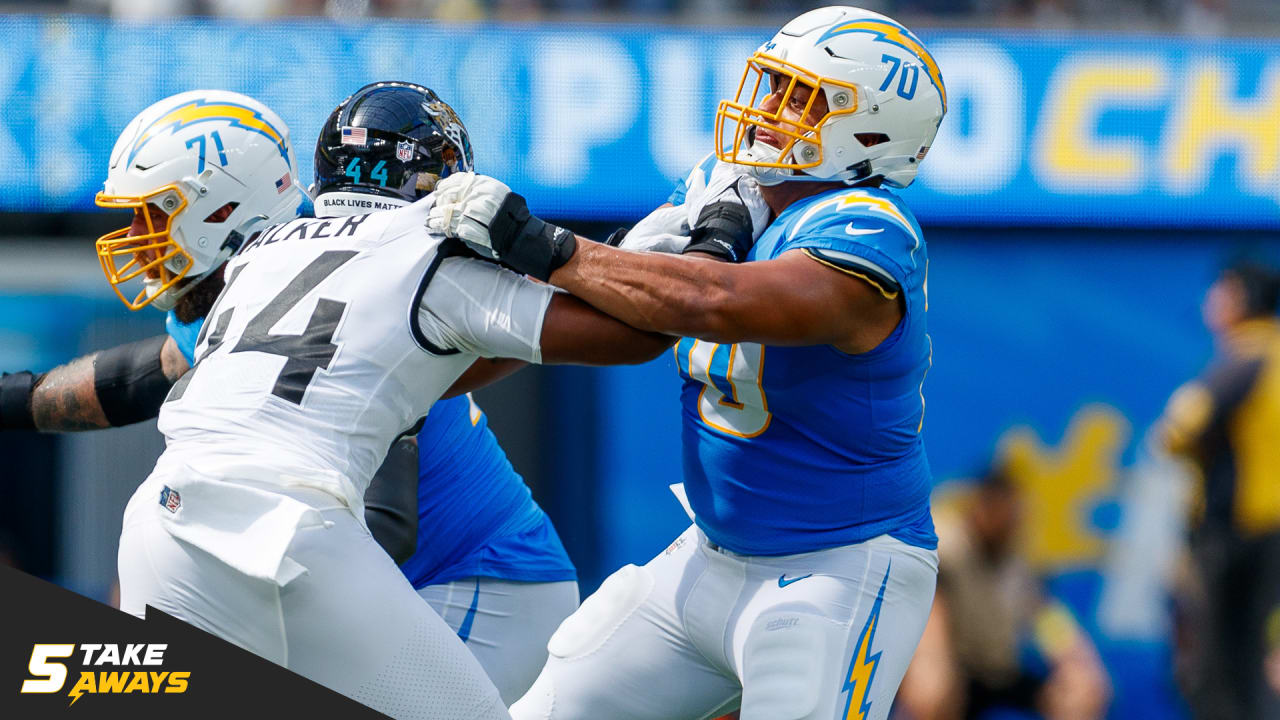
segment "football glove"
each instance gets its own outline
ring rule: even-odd
[[[686,220],[690,227],[690,242],[683,248],[682,253],[697,252],[706,253],[730,262],[742,262],[756,240],[769,224],[771,213],[761,194],[754,178],[740,173],[738,166],[717,162],[703,191],[686,200]]]
[[[680,253],[689,243],[689,227],[685,221],[688,210],[685,206],[671,206],[656,209],[624,234],[620,242],[615,243],[611,241],[607,243],[627,250],[672,253]]]
[[[434,202],[428,213],[426,224],[428,228],[452,238],[459,238],[478,253],[491,259],[496,259],[497,255],[490,242],[489,227],[506,195],[511,192],[508,186],[494,178],[469,172],[453,174],[439,181],[432,195]]]
[[[434,194],[434,203],[428,214],[427,227],[450,237],[458,238],[481,255],[498,260],[512,269],[544,281],[549,280],[551,273],[569,260],[576,248],[576,238],[571,231],[545,222],[530,213],[524,198],[499,181],[489,177],[468,172],[453,174],[441,180]]]

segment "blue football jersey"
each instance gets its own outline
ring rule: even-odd
[[[927,253],[920,227],[902,202],[887,190],[844,187],[793,203],[767,228],[746,259],[764,262],[796,249],[837,271],[856,275],[904,304],[905,316],[888,339],[869,352],[851,356],[831,346],[779,347],[747,343],[725,345],[689,338],[681,339],[674,350],[682,380],[683,464],[686,490],[698,524],[713,542],[739,553],[761,555],[790,554],[855,543],[886,533],[917,547],[937,547],[929,506],[932,479],[921,436],[924,409],[923,382],[931,361],[931,342],[926,332]]]
[[[474,576],[529,582],[576,581],[576,572],[547,514],[536,504],[521,476],[515,471],[487,424],[485,416],[467,395],[437,402],[431,409],[419,433],[419,522],[416,553],[400,567],[416,588]],[[188,361],[194,363],[194,350],[203,319],[183,325],[171,311],[166,320],[166,329]]]
[[[485,416],[467,395],[439,401],[432,407],[419,434],[419,526],[417,552],[400,567],[416,588],[462,578],[479,576],[529,582],[576,580],[576,572],[548,517],[532,498],[530,490],[510,463],[487,424]]]

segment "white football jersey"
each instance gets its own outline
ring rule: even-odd
[[[268,229],[252,240],[225,268],[226,288],[207,317],[196,347],[197,365],[174,386],[160,413],[159,426],[168,444],[156,472],[181,464],[212,477],[322,488],[359,510],[365,489],[394,439],[412,427],[478,356],[505,356],[538,362],[541,324],[553,290],[483,260],[452,256],[457,244],[425,229],[431,197],[396,210],[336,218],[300,219]]]

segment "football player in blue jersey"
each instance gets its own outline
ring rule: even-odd
[[[547,656],[546,643],[552,632],[579,605],[576,571],[552,525],[490,431],[483,413],[467,394],[436,402],[415,438],[400,440],[392,449],[365,496],[366,520],[375,538],[397,562],[420,595],[445,619],[476,657],[508,706],[531,686]],[[341,216],[406,205],[429,192],[440,175],[471,167],[472,155],[467,133],[450,108],[427,88],[410,83],[384,82],[363,87],[331,113],[316,146],[316,215]],[[172,384],[195,364],[196,341],[208,313],[223,285],[218,265],[192,283],[173,283],[178,292],[149,289],[150,301],[125,304],[164,308],[168,334],[92,354],[38,376],[20,372],[0,380],[0,428],[61,432],[121,426],[155,417]],[[460,381],[459,389],[476,386],[512,368],[500,361],[480,360],[483,365]],[[342,127],[361,127],[374,142],[343,143]]]
[[[458,175],[441,182],[431,223],[514,268],[557,285],[635,327],[681,336],[674,355],[682,381],[684,481],[695,524],[648,564],[619,569],[559,628],[549,643],[550,659],[531,690],[511,708],[516,720],[711,718],[740,706],[742,720],[885,718],[929,614],[937,572],[936,541],[929,508],[931,476],[922,441],[923,383],[932,358],[926,327],[927,252],[920,227],[894,189],[911,184],[946,112],[946,90],[935,59],[912,33],[889,17],[851,7],[826,7],[796,17],[751,55],[736,97],[719,104],[717,158],[754,179],[774,219],[758,238],[740,203],[708,203],[682,254],[631,252],[586,240],[531,216],[522,198],[491,177]]]

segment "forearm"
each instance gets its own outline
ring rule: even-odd
[[[65,432],[89,430],[126,425],[156,417],[170,387],[189,367],[173,340],[164,335],[85,356],[51,370],[38,378],[30,395],[30,415],[36,429],[46,432]]]
[[[547,364],[571,364],[600,366],[643,363],[657,357],[675,342],[675,336],[639,330],[567,293],[556,293],[549,305],[539,341],[542,363]]]
[[[98,398],[94,382],[94,364],[98,355],[94,353],[53,369],[43,375],[34,388],[31,403],[32,415],[37,429],[44,432],[65,432],[89,430],[111,427]]]
[[[732,277],[734,266],[699,256],[650,253],[639,255],[618,250],[579,237],[577,250],[569,261],[552,273],[551,282],[606,313],[638,329],[680,336],[693,336],[716,340],[726,327],[719,309],[728,306],[725,300],[732,296]]]

